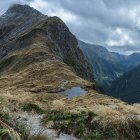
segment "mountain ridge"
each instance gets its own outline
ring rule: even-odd
[[[119,139],[130,139],[133,135],[133,139],[140,139],[139,130],[139,126],[140,122],[139,117],[140,112],[139,109],[139,105],[130,105],[122,101],[106,95],[104,94],[99,94],[95,88],[96,86],[94,81],[93,70],[87,58],[79,47],[76,37],[71,33],[69,29],[63,21],[57,17],[50,17],[39,14],[36,19],[32,14],[29,15],[23,12],[23,14],[12,14],[8,13],[5,17],[1,17],[0,20],[3,20],[0,25],[0,104],[1,102],[0,111],[0,126],[2,131],[0,134],[1,135],[9,139],[16,139],[15,136],[17,136],[19,140],[36,139],[61,139],[61,134],[64,139],[82,139],[103,139],[107,140],[110,139],[114,140]],[[84,94],[71,98],[63,94],[68,91],[72,94],[77,94],[79,90],[83,92],[84,90]],[[9,132],[5,135],[5,128]]]
[[[30,39],[25,40],[24,38],[28,38],[25,36],[30,36],[30,38],[38,34],[42,34],[43,37],[44,35],[44,39],[46,38],[48,44],[48,49],[49,49],[51,53],[55,53],[55,56],[57,56],[63,61],[72,67],[73,67],[77,74],[88,80],[93,80],[94,78],[93,77],[92,70],[90,67],[90,65],[80,49],[79,49],[76,38],[75,37],[69,30],[62,20],[61,20],[57,17],[50,17],[39,14],[38,18],[29,15],[27,16],[29,20],[25,20],[24,17],[27,14],[23,14],[24,16],[15,17],[15,15],[12,18],[14,19],[15,18],[15,25],[20,19],[21,24],[17,24],[14,29],[13,26],[14,20],[13,19],[12,25],[9,25],[9,21],[11,17],[9,18],[8,16],[7,20],[3,19],[7,22],[8,26],[11,26],[8,30],[9,31],[3,29],[8,29],[6,24],[0,26],[0,31],[2,32],[0,44],[0,51],[1,57],[2,57],[6,56],[9,52],[14,51],[18,49],[23,48],[29,45],[32,40]],[[14,6],[9,10],[5,13],[9,13],[15,6]],[[53,47],[49,47],[50,42],[52,46]],[[16,5],[16,8],[18,7],[20,5]],[[21,6],[20,6],[19,8],[25,8]],[[6,28],[3,28],[3,26],[6,26]],[[81,63],[80,60],[84,60]],[[34,10],[35,9],[31,9],[31,11]],[[29,41],[27,43],[27,40],[31,40]],[[25,42],[27,44],[24,44],[24,40]],[[27,6],[28,10],[29,6]],[[36,9],[35,12],[36,14]],[[22,25],[24,24],[25,26]],[[18,40],[20,41],[15,41]],[[77,58],[80,57],[82,58]]]

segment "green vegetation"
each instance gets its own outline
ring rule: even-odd
[[[19,133],[13,128],[11,127],[10,122],[8,125],[8,120],[10,119],[7,119],[7,115],[3,116],[0,118],[0,140],[22,140]],[[4,122],[3,119],[7,120],[7,122]]]
[[[67,112],[55,110],[45,111],[47,110],[42,110],[41,108],[34,104],[25,104],[27,105],[23,105],[23,110],[26,111],[34,111],[37,113],[41,114],[45,114],[45,116],[42,121],[43,125],[52,121],[53,123],[51,127],[51,128],[56,130],[58,131],[58,135],[62,132],[68,134],[73,134],[75,137],[84,139],[85,140],[90,140],[117,139],[135,139],[140,139],[140,121],[137,120],[133,118],[131,118],[125,121],[113,123],[114,122],[110,123],[108,121],[107,125],[104,125],[101,120],[101,118],[92,112],[88,112],[74,113]]]
[[[100,130],[100,125],[98,121],[93,121],[93,117],[94,119],[97,115],[92,112],[88,112],[74,113],[59,111],[55,110],[47,111],[43,110],[38,106],[34,104],[30,104],[24,104],[22,107],[23,110],[26,111],[34,111],[39,114],[46,114],[43,120],[42,121],[43,123],[51,121],[55,122],[53,123],[55,124],[51,127],[59,132],[57,133],[59,134],[62,132],[69,134],[73,134],[77,137],[80,138],[91,139],[95,138],[98,140],[103,138],[103,135],[101,131]]]
[[[84,140],[91,140],[95,139],[96,140],[100,140],[104,138],[104,133],[100,123],[98,120],[96,120],[97,115],[92,112],[88,112],[74,113],[67,112],[55,111],[49,111],[46,115],[43,120],[44,124],[46,122],[53,121],[54,123],[52,127],[54,129],[58,131],[58,135],[59,134],[62,132],[69,134],[73,134],[77,137],[80,138],[84,138]]]
[[[21,125],[20,125],[16,126],[16,127],[18,131],[21,135],[20,134],[21,140],[47,140],[46,137],[42,136],[41,133],[36,135],[31,136],[30,133],[30,131],[25,129],[25,127]]]
[[[42,136],[41,133],[33,136],[30,135],[30,131],[25,129],[26,128],[22,125],[15,122],[13,123],[16,124],[13,128],[12,126],[13,126],[11,122],[13,122],[12,118],[7,114],[1,114],[0,112],[0,140],[46,140],[46,137]]]
[[[11,128],[6,124],[9,128],[5,129],[6,128],[0,128],[0,140],[46,140],[46,137],[45,137],[40,134],[34,136],[30,136],[30,133],[22,127],[17,128],[16,126],[17,131],[18,129],[18,133],[13,129]]]
[[[135,140],[140,138],[140,122],[134,119],[127,120],[127,123],[121,122],[121,124],[114,124],[112,123],[105,126],[103,124],[97,115],[92,112],[85,112],[77,113],[72,113],[57,111],[51,111],[47,113],[45,118],[44,118],[43,122],[46,122],[53,121],[54,125],[53,123],[52,128],[58,131],[58,135],[59,134],[62,132],[69,134],[75,134],[73,135],[77,137],[86,140],[93,140],[114,139],[130,139],[130,138]]]
[[[46,111],[41,109],[40,107],[35,104],[28,103],[23,105],[22,106],[23,111],[33,111],[39,114],[42,114],[46,112]]]
[[[140,122],[134,119],[131,119],[126,122],[127,123],[121,122],[121,124],[114,124],[112,123],[105,126],[101,123],[101,119],[99,122],[98,116],[92,112],[88,112],[74,113],[67,112],[54,110],[46,111],[47,110],[42,110],[41,108],[34,104],[26,104],[22,106],[24,111],[34,111],[37,113],[42,114],[46,114],[43,120],[41,121],[44,123],[46,123],[50,121],[53,121],[52,129],[54,129],[58,131],[58,134],[62,133],[61,132],[69,134],[73,134],[77,137],[79,138],[83,138],[85,140],[93,140],[112,139],[116,139],[118,138],[123,139],[127,138],[128,139],[130,138],[135,139],[139,139],[140,137]]]
[[[0,138],[1,140],[4,139],[2,140],[6,139],[10,139],[10,137],[8,129],[0,128]]]

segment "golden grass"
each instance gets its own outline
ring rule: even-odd
[[[53,103],[52,103],[55,108],[64,109],[66,105],[64,101],[60,100],[54,100]]]
[[[70,67],[55,58],[52,59],[52,55],[51,58],[43,60],[40,62],[35,62],[31,64],[17,72],[13,71],[8,71],[1,73],[0,78],[0,99],[1,109],[7,108],[13,113],[15,112],[21,114],[21,108],[20,110],[21,105],[27,103],[31,103],[36,104],[43,109],[48,110],[60,110],[72,112],[91,111],[97,114],[106,128],[108,126],[116,127],[118,132],[122,127],[130,130],[129,127],[134,123],[139,123],[136,116],[140,115],[140,104],[129,105],[121,101],[108,96],[97,93],[98,92],[91,88],[93,83],[88,82],[77,76],[75,74]],[[88,89],[87,94],[70,100],[62,96],[58,95],[58,92],[69,88],[75,86],[80,86]],[[41,47],[37,48],[37,44],[36,43],[32,45],[36,46],[29,49],[21,50],[7,56],[10,57],[13,55],[22,56],[34,55],[35,53],[45,51]],[[47,50],[44,52],[47,53]],[[41,44],[38,45],[41,46]]]
[[[7,137],[7,136],[14,140],[22,140],[19,134],[11,127],[2,121],[0,120],[1,133],[0,138],[1,139],[3,139]]]

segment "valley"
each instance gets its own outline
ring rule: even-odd
[[[106,48],[98,45],[88,44],[81,41],[79,41],[79,45],[83,52],[87,57],[94,71],[93,72],[97,85],[97,89],[101,90],[101,92],[103,92],[108,95],[116,97],[125,101],[129,103],[139,103],[140,101],[139,92],[140,94],[139,85],[139,69],[140,57],[140,53],[134,53],[130,55],[124,55],[117,53],[113,52],[109,52]]]

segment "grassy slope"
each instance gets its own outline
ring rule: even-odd
[[[72,130],[71,133],[75,134],[78,137],[85,137],[87,136],[93,138],[96,133],[91,130],[86,124],[85,121],[83,125],[88,129],[86,130],[82,130],[77,134],[72,126],[76,123],[76,131],[79,124],[78,119],[87,120],[87,115],[83,114],[83,116],[76,116],[74,121],[71,120],[71,117],[67,118],[67,114],[71,116],[76,113],[77,114],[81,114],[81,112],[91,112],[97,115],[96,118],[101,124],[101,129],[100,127],[96,129],[97,133],[96,139],[101,139],[106,136],[101,134],[103,131],[98,130],[105,128],[106,132],[110,132],[110,128],[109,131],[107,126],[116,131],[114,137],[121,138],[126,137],[129,131],[132,136],[128,135],[127,137],[132,140],[140,136],[138,132],[140,128],[136,128],[134,132],[135,123],[139,125],[140,120],[137,118],[140,113],[140,108],[139,104],[135,105],[129,105],[114,98],[97,93],[93,88],[94,84],[80,78],[81,77],[76,76],[72,69],[58,58],[54,56],[50,49],[48,51],[48,47],[44,48],[46,44],[41,36],[37,36],[28,47],[28,49],[25,48],[20,50],[15,51],[2,59],[0,62],[0,71],[1,69],[0,78],[0,100],[1,106],[0,108],[2,112],[9,113],[13,115],[18,114],[19,116],[23,112],[21,109],[22,106],[29,103],[38,105],[42,110],[50,111],[50,114],[54,115],[54,117],[49,118],[49,121],[54,121],[54,123],[59,124],[65,125],[64,128],[68,125],[70,126]],[[80,86],[87,89],[88,93],[84,96],[78,97],[74,99],[70,100],[64,97],[59,95],[58,92],[69,88],[73,86]],[[64,118],[66,112],[66,118],[69,123],[67,124],[63,119],[56,122],[55,116],[60,117],[59,114],[63,114],[64,111]],[[56,127],[55,130],[60,130],[66,133],[68,132],[68,130]],[[86,135],[85,131],[89,131],[88,135],[84,136],[79,135],[79,133],[84,132]],[[91,120],[88,124],[94,125]],[[51,112],[54,110],[55,110],[61,113],[54,112],[56,113]],[[32,112],[32,108],[30,111]]]
[[[12,112],[12,115],[16,114],[20,114],[24,111],[21,111],[21,107],[26,104],[35,104],[43,110],[50,111],[50,115],[54,115],[54,117],[49,119],[49,121],[53,121],[56,125],[61,126],[62,123],[62,128],[51,126],[55,129],[67,133],[71,133],[65,127],[69,126],[72,130],[70,131],[78,137],[87,137],[91,139],[97,135],[96,139],[100,139],[110,137],[106,133],[113,129],[114,140],[116,137],[121,138],[127,138],[134,139],[140,136],[138,132],[139,130],[139,122],[140,122],[137,118],[140,113],[140,108],[139,104],[129,105],[121,101],[108,96],[104,95],[98,93],[94,90],[92,88],[94,84],[86,81],[77,76],[72,72],[71,68],[58,59],[51,55],[52,54],[48,55],[46,51],[41,47],[37,48],[35,46],[40,44],[35,43],[30,49],[22,49],[10,54],[2,60],[0,64],[4,61],[11,58],[15,58],[7,65],[3,66],[3,70],[0,75],[0,94],[1,110],[3,110],[3,107],[6,108],[6,112]],[[86,123],[82,124],[83,126],[87,128],[90,133],[86,133],[88,130],[82,129],[83,130],[78,130],[77,126],[81,125],[78,121],[79,119],[86,120],[87,115],[83,114],[80,118],[75,117],[74,121],[71,120],[71,118],[66,118],[69,123],[68,124],[61,118],[58,122],[55,120],[55,116],[59,118],[61,116],[57,116],[57,112],[52,113],[53,110],[60,111],[60,115],[64,112],[69,113],[73,116],[72,114],[84,112],[92,112],[97,115],[95,119],[100,120],[96,122],[100,127],[95,129],[93,132]],[[70,100],[58,94],[59,91],[67,89],[73,86],[80,86],[87,89],[88,93],[86,95]],[[93,126],[96,125],[92,121],[88,123]],[[74,122],[76,123],[76,128],[72,127]],[[81,135],[81,132],[87,135]],[[137,129],[134,132],[134,127]],[[20,61],[22,60],[29,60],[27,61]],[[127,134],[131,134],[133,137],[129,135]],[[42,57],[43,53],[45,56]],[[105,128],[105,131],[102,129]],[[129,130],[131,133],[128,133]],[[30,111],[32,112],[32,108]]]
[[[44,62],[37,62],[34,67],[23,70],[18,73],[4,73],[1,75],[0,84],[1,88],[0,89],[0,101],[2,106],[0,110],[3,110],[3,105],[8,113],[12,112],[12,115],[16,114],[20,115],[23,111],[22,112],[21,107],[29,103],[32,104],[36,104],[39,108],[37,106],[37,113],[43,110],[49,111],[49,115],[51,116],[45,120],[46,126],[52,120],[56,125],[52,126],[52,128],[66,133],[72,133],[76,136],[80,138],[80,137],[91,138],[102,139],[103,137],[107,139],[107,137],[114,135],[114,140],[116,137],[122,139],[124,136],[124,139],[128,138],[134,140],[139,136],[139,124],[140,120],[137,119],[137,117],[140,113],[140,107],[138,104],[133,105],[129,105],[118,100],[98,93],[92,89],[87,87],[88,83],[80,78],[74,75],[68,68],[64,63],[63,66],[60,62],[54,61],[55,65],[51,63],[51,67],[47,68],[47,62],[43,65]],[[78,97],[74,99],[70,100],[66,98],[61,96],[57,93],[60,86],[58,81],[64,80],[66,77],[64,76],[68,74],[67,79],[72,83],[65,86],[65,88],[76,85],[76,84],[87,88],[88,91],[88,93],[84,96]],[[79,122],[78,120],[86,121],[88,116],[85,114],[83,114],[78,117],[82,112],[90,112],[97,115],[95,118],[93,115],[91,120],[87,125],[85,122]],[[94,132],[88,125],[89,123],[93,127],[97,123],[97,127]],[[70,117],[67,118],[67,112],[70,116],[76,113],[77,114],[74,120]],[[31,106],[29,112],[33,112],[33,111],[36,106]],[[50,83],[46,82],[46,78],[54,81]],[[81,130],[78,129],[80,124],[85,128]],[[42,67],[46,72],[44,75],[42,72]],[[50,74],[50,69],[53,69],[53,74]],[[36,76],[34,76],[34,71],[37,71]],[[50,91],[57,92],[55,93],[49,93]],[[44,84],[48,88],[44,89]],[[91,122],[95,119],[97,122]],[[34,88],[33,84],[37,84]],[[46,114],[44,111],[40,113]],[[74,122],[76,126],[73,128]],[[62,75],[59,78],[59,73]],[[68,127],[72,129],[69,131]],[[59,115],[60,113],[64,118]],[[56,121],[57,118],[60,121]],[[83,132],[85,135],[81,135]],[[31,77],[28,79],[29,75]],[[39,87],[40,91],[37,87]],[[64,115],[62,115],[64,111]],[[88,133],[86,133],[88,129]],[[45,77],[43,76],[48,75]],[[52,111],[55,110],[56,112]],[[133,128],[136,127],[136,129]]]

